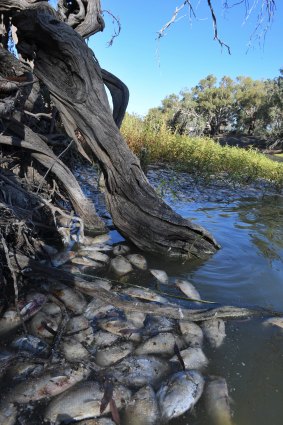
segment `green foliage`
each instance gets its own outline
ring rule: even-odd
[[[225,75],[218,83],[216,77],[212,75],[200,80],[197,86],[191,89],[185,89],[178,94],[171,94],[164,99],[160,107],[151,109],[146,117],[146,122],[153,123],[156,129],[165,124],[172,132],[182,135],[193,135],[197,136],[206,135],[215,136],[222,132],[235,131],[251,135],[275,138],[282,137],[283,131],[283,76],[281,70],[281,76],[272,80],[254,80],[249,77],[240,76],[233,80]]]
[[[151,122],[134,115],[127,114],[122,125],[122,132],[131,149],[139,156],[143,150],[147,150],[149,162],[168,162],[184,170],[192,173],[203,178],[208,178],[212,175],[224,175],[233,181],[250,182],[260,179],[266,180],[280,188],[283,186],[283,165],[269,159],[265,156],[254,149],[246,150],[237,147],[221,146],[210,138],[206,137],[190,137],[176,133],[172,133],[168,127],[165,118],[161,123],[160,127],[156,129],[155,125],[151,126]]]

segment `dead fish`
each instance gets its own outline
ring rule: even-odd
[[[94,338],[94,334],[92,328],[89,323],[87,319],[82,315],[80,316],[76,316],[70,319],[67,324],[65,332],[65,334],[67,337],[77,341],[80,342],[85,343],[83,344],[88,345],[92,343]]]
[[[16,382],[28,379],[29,377],[33,377],[38,376],[42,374],[44,370],[44,364],[34,363],[30,360],[31,361],[25,361],[21,360],[17,362],[10,367],[9,368],[7,372],[9,377],[15,382]]]
[[[180,354],[183,360],[185,367],[185,369],[192,369],[201,370],[207,366],[208,364],[208,360],[204,353],[200,347],[190,347],[188,348],[180,351]],[[169,360],[177,362],[178,360],[177,356],[174,356]]]
[[[100,409],[101,403],[104,393],[103,389],[97,382],[91,381],[87,381],[79,384],[52,400],[48,406],[45,413],[45,420],[50,421],[51,425],[56,425],[68,420],[76,421],[100,416]],[[122,385],[115,385],[113,391],[113,398],[118,409],[121,409],[131,396],[131,391]],[[108,405],[103,414],[109,413],[111,407]]]
[[[231,416],[230,403],[229,404],[230,398],[228,392],[227,382],[224,378],[220,377],[210,377],[205,389],[205,403],[208,414],[213,425],[233,425]]]
[[[279,328],[283,329],[283,317],[271,317],[263,322],[264,327],[265,326],[269,326],[270,325],[275,326]]]
[[[135,351],[135,354],[139,355],[150,354],[155,354],[172,355],[174,352],[174,346],[177,339],[178,346],[183,343],[178,337],[169,332],[164,332],[159,334],[148,339],[141,344],[139,346]]]
[[[167,375],[170,371],[170,365],[166,360],[153,356],[148,355],[146,356],[131,356],[126,358],[116,365],[109,368],[109,371],[116,380],[124,385],[133,387],[138,388],[142,387],[148,384],[150,385],[154,385]]]
[[[62,352],[64,356],[65,359],[70,362],[79,362],[83,360],[87,360],[90,356],[90,352],[84,347],[82,343],[78,341],[73,338],[65,338],[62,344],[61,345]]]
[[[164,303],[168,303],[168,301],[166,298],[147,288],[127,287],[128,288],[124,288],[121,292],[126,294],[134,298],[142,299],[144,300],[157,302]]]
[[[85,310],[84,315],[86,319],[91,320],[97,317],[102,316],[107,316],[107,313],[116,309],[111,305],[97,298],[93,298],[93,299],[87,306]]]
[[[221,346],[226,335],[225,330],[225,322],[221,319],[211,319],[213,320],[209,320],[202,322],[201,326],[204,334],[210,344],[213,348],[217,348]]]
[[[125,255],[129,253],[130,251],[130,250],[129,246],[120,244],[118,245],[116,245],[113,249],[113,254],[116,255]]]
[[[89,369],[84,366],[80,366],[76,369],[68,367],[62,370],[62,366],[59,371],[58,368],[51,368],[39,376],[20,383],[10,390],[6,398],[8,402],[26,403],[57,395],[65,391],[80,381],[88,377],[89,373]]]
[[[146,319],[146,314],[142,313],[143,312],[134,311],[130,312],[130,311],[126,313],[125,312],[126,320],[131,322],[138,328],[143,327],[145,319]]]
[[[129,321],[117,318],[118,319],[114,318],[114,320],[112,319],[103,319],[98,321],[98,326],[102,329],[114,334],[121,336],[127,337],[127,338],[137,342],[139,342],[141,338],[139,330],[134,324],[134,323]]]
[[[98,330],[94,335],[94,340],[92,344],[91,343],[91,347],[98,348],[108,347],[115,343],[119,338],[119,335],[112,334],[106,331]]]
[[[60,267],[60,270],[74,274],[81,274],[81,271],[79,267],[72,264],[64,264],[64,265]]]
[[[52,295],[53,295],[63,302],[67,309],[71,311],[76,314],[82,314],[86,308],[87,302],[84,297],[80,292],[73,289],[63,284],[60,283],[51,284],[48,288]]]
[[[176,327],[176,321],[173,319],[162,316],[147,315],[145,322],[145,328],[143,332],[143,335],[152,335],[163,332],[168,332],[173,331]]]
[[[113,250],[113,247],[111,245],[103,244],[97,244],[97,245],[82,247],[80,250],[81,253],[85,252],[83,251],[94,252],[109,252]]]
[[[29,329],[32,334],[37,337],[47,341],[48,342],[53,339],[54,335],[54,331],[56,333],[62,318],[62,315],[60,307],[54,303],[46,303],[42,309],[34,316],[29,324]],[[53,329],[53,333],[49,331]]]
[[[0,320],[0,336],[1,336],[9,332],[18,327],[22,324],[22,320],[25,321],[35,315],[43,306],[46,301],[46,297],[42,294],[38,293],[34,293],[29,295],[26,299],[19,302],[19,308],[21,317],[20,318],[14,306],[7,309],[4,313]]]
[[[81,266],[90,267],[93,269],[99,269],[103,267],[103,264],[99,262],[86,257],[76,257],[71,260],[73,265],[74,264]]]
[[[125,341],[127,342],[122,342],[116,345],[116,344],[109,347],[101,348],[97,350],[96,354],[95,361],[99,366],[104,367],[109,366],[119,361],[124,358],[132,352],[134,347],[132,342],[130,341]]]
[[[204,384],[204,380],[201,374],[198,371],[192,370],[175,373],[161,385],[157,393],[157,397],[161,414],[162,421],[165,423],[172,419],[181,415],[192,408],[197,402],[202,395]]]
[[[76,254],[75,252],[69,250],[65,250],[51,257],[51,265],[54,267],[58,267],[62,265],[75,258]]]
[[[185,320],[180,320],[179,323],[180,330],[183,336],[184,341],[187,345],[192,347],[197,346],[202,346],[203,340],[203,332],[200,326],[199,326],[192,322]]]
[[[200,294],[199,293],[196,289],[189,281],[181,279],[176,279],[175,284],[188,298],[196,300],[201,300]]]
[[[50,352],[50,346],[44,341],[39,338],[32,335],[29,335],[25,336],[19,337],[12,341],[11,346],[12,347],[20,351],[25,351],[36,355],[37,356],[48,356]]]
[[[88,250],[90,251],[84,250],[82,250],[78,252],[78,254],[79,256],[86,257],[90,259],[98,262],[107,263],[110,261],[110,257],[106,254],[99,251],[94,251]]]
[[[168,284],[169,279],[167,273],[165,271],[156,269],[150,269],[151,274],[161,283],[164,284]]]
[[[123,424],[126,425],[156,425],[159,421],[160,412],[159,411],[157,400],[155,393],[153,389],[150,385],[146,385],[148,386],[143,387],[134,394],[126,405]]]
[[[139,254],[130,254],[126,256],[128,257],[127,258],[131,264],[141,270],[146,270],[147,268],[147,262],[144,256],[143,256]]]
[[[83,245],[87,246],[104,244],[105,243],[110,239],[110,235],[108,234],[103,234],[101,235],[100,235],[93,237],[88,236],[84,236],[83,243]]]
[[[89,419],[77,422],[76,421],[76,425],[115,425],[115,421],[114,423],[110,418],[98,418],[96,419]]]
[[[75,283],[75,287],[81,292],[87,295],[94,296],[98,295],[97,294],[97,288],[101,288],[106,290],[110,290],[112,286],[107,281],[100,279],[95,279],[92,281],[84,281],[76,280]]]
[[[133,270],[131,263],[124,257],[121,255],[117,255],[116,257],[111,260],[110,265],[111,270],[115,273],[118,277],[123,276],[127,274]]]
[[[0,424],[3,425],[13,425],[16,423],[17,417],[17,410],[16,406],[12,403],[8,403],[4,402],[0,405]]]

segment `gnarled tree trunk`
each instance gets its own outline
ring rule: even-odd
[[[25,58],[34,59],[34,74],[48,87],[53,101],[60,114],[67,133],[80,142],[82,148],[96,157],[103,172],[106,184],[106,202],[114,223],[120,232],[142,250],[163,254],[177,258],[204,257],[214,252],[219,246],[211,235],[203,228],[181,217],[160,199],[143,174],[138,159],[129,149],[122,137],[111,113],[103,83],[103,77],[99,64],[81,36],[68,25],[54,18],[54,12],[50,13],[50,7],[35,6],[13,14],[13,23],[17,28],[18,50]],[[123,108],[118,114],[117,124],[120,124]],[[98,17],[96,24],[98,29],[101,22]],[[99,6],[95,9],[99,16]],[[110,78],[108,83],[113,86]],[[110,77],[105,74],[104,79]]]

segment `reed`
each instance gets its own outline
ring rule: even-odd
[[[157,123],[144,120],[138,116],[127,114],[123,122],[121,131],[129,146],[137,156],[149,163],[162,162],[167,162],[181,170],[186,171],[205,178],[212,176],[224,174],[231,180],[243,183],[247,182],[249,183],[262,179],[273,184],[278,188],[283,188],[283,164],[273,161],[253,148],[248,149],[244,149],[236,147],[222,146],[211,138],[205,137],[190,137],[171,132],[166,125],[165,120]]]

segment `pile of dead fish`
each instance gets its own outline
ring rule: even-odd
[[[136,312],[126,312],[92,296],[90,287],[78,289],[52,280],[38,284],[37,292],[30,292],[18,304],[18,310],[13,307],[6,309],[0,320],[0,336],[3,343],[0,353],[0,372],[1,384],[0,425],[47,423],[56,425],[74,422],[83,425],[108,425],[116,423],[136,425],[163,424],[189,411],[203,397],[212,424],[232,424],[227,384],[224,378],[206,376],[205,371],[209,361],[203,350],[204,339],[214,348],[219,348],[225,337],[225,322],[216,318],[198,324],[185,320],[178,320]],[[67,250],[59,255],[48,248],[52,266],[58,268],[58,277],[61,269],[79,273],[91,270],[109,269],[116,279],[129,274],[133,269],[150,272],[161,284],[168,284],[168,276],[163,270],[147,270],[147,261],[142,255],[130,253],[128,245],[107,245],[108,235],[95,238],[85,238],[84,244],[76,251]],[[148,303],[168,304],[168,299],[152,290],[136,286],[124,285],[118,290],[128,299],[138,299]],[[200,300],[200,294],[187,280],[176,280],[175,284],[189,299]],[[107,291],[117,291],[117,285],[105,278],[94,278],[91,283]]]

